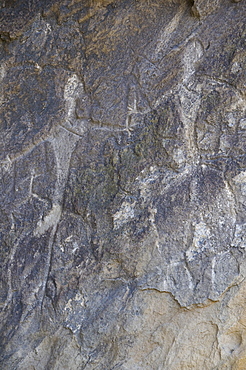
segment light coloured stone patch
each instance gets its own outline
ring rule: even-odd
[[[147,168],[141,171],[141,173],[136,179],[136,180],[138,183],[138,187],[140,190],[141,197],[143,197],[146,201],[150,196],[151,198],[151,184],[152,184],[158,179],[159,175],[159,171],[157,167],[158,166],[150,166],[149,170],[148,168]]]
[[[196,67],[196,62],[202,57],[203,53],[203,47],[201,43],[198,39],[192,39],[188,44],[185,50],[184,56],[183,59],[184,73],[183,78],[183,82],[186,83],[190,80],[191,76],[195,73]]]
[[[239,128],[245,130],[246,128],[246,118],[244,118],[240,120],[239,124]]]
[[[127,203],[129,202],[124,201],[121,206],[120,210],[118,211],[113,215],[114,229],[118,229],[119,228],[135,217],[134,210],[135,202],[132,204]]]
[[[199,222],[201,223],[196,224],[192,244],[186,252],[186,256],[189,261],[191,261],[194,257],[196,253],[198,253],[202,252],[205,248],[209,246],[209,239],[211,235],[210,230],[204,222]]]
[[[246,225],[244,224],[240,225],[236,225],[234,236],[233,240],[231,245],[234,247],[241,248],[246,248]]]
[[[0,66],[0,108],[3,104],[4,106],[5,101],[4,96],[3,85],[2,81],[3,81],[6,75],[6,68],[4,64],[3,64],[1,65]]]
[[[62,198],[67,178],[70,164],[71,156],[77,142],[80,137],[69,132],[63,127],[59,127],[57,131],[54,136],[50,138],[50,141],[53,146],[56,160],[57,170],[57,180],[55,188],[54,197],[53,201],[56,203],[60,203]]]
[[[34,231],[34,235],[36,236],[40,236],[44,234],[50,227],[52,227],[57,224],[60,218],[61,212],[61,206],[58,204],[54,204],[51,211],[50,212],[44,219],[45,220],[41,220],[38,222],[36,230]]]
[[[5,159],[2,161],[0,161],[1,166],[4,171],[7,172],[9,171],[12,166],[12,162],[8,154]]]
[[[85,93],[83,84],[75,73],[69,77],[66,84],[64,88],[64,97],[66,109],[66,119],[63,125],[64,128],[73,133],[80,136],[84,134],[85,125],[87,121],[83,119],[78,119],[75,112],[76,108],[76,100],[78,99],[83,100],[84,106],[88,108],[89,102],[87,97]],[[87,115],[85,111],[85,117]]]
[[[66,305],[64,310],[67,311],[73,310],[73,305],[74,303],[78,303],[83,307],[85,306],[84,299],[83,295],[78,292],[74,298],[68,300],[68,301]]]
[[[174,151],[173,158],[175,162],[176,162],[178,166],[181,166],[185,164],[186,163],[186,159],[184,151],[180,149],[178,149]]]
[[[76,317],[83,317],[83,314],[85,306],[85,300],[83,295],[82,294],[78,292],[74,298],[69,299],[64,309],[64,311],[67,316],[65,323],[65,327],[70,329],[73,333],[75,333],[79,331],[81,326],[81,320],[76,320]]]
[[[70,77],[69,77],[65,86],[64,93],[64,99],[66,100],[67,104],[67,113],[69,117],[72,113],[75,106],[74,97],[76,90],[79,84],[79,80],[76,74],[74,74]]]
[[[232,182],[234,187],[235,187],[238,200],[241,202],[245,202],[246,192],[246,173],[245,171],[238,174],[238,175],[234,177]]]

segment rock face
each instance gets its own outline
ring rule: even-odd
[[[0,205],[1,267],[0,276],[1,369],[46,370],[54,369],[120,370],[246,369],[246,266],[245,259],[246,237],[246,53],[245,2],[209,0],[149,0],[88,1],[74,0],[50,1],[5,0],[0,7],[0,160],[1,178]]]

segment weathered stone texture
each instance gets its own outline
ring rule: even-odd
[[[168,370],[199,369],[244,370],[246,366],[245,259],[246,237],[246,67],[246,2],[208,0],[93,1],[85,0],[14,1],[6,0],[0,5],[0,157],[1,171],[0,212],[1,268],[0,272],[1,368],[9,370],[77,369]]]

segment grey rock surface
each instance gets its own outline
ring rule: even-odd
[[[0,274],[1,369],[41,370],[46,369],[119,369],[126,370],[229,369],[244,370],[246,366],[245,258],[246,238],[246,51],[246,2],[189,0],[111,1],[68,0],[40,2],[5,0],[0,7],[0,169],[1,173],[0,210],[1,269]]]

